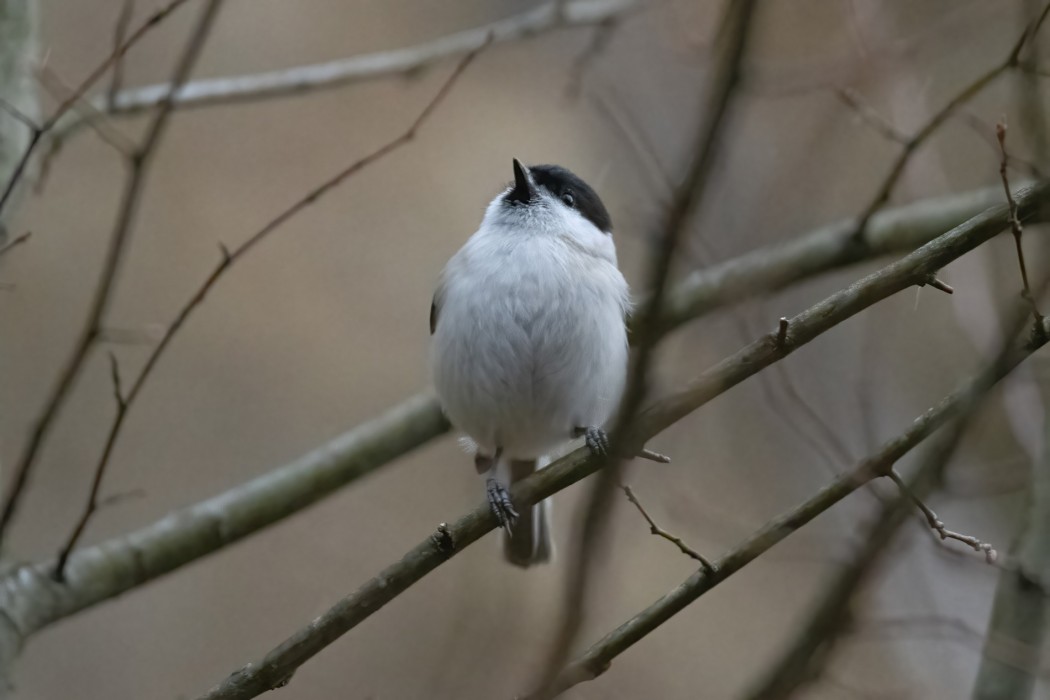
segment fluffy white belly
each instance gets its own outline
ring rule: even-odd
[[[627,289],[622,276],[613,264],[590,256],[566,265],[566,255],[584,254],[542,245],[523,245],[471,258],[470,251],[452,260],[442,289],[431,348],[431,362],[435,387],[453,425],[472,438],[486,455],[501,447],[508,458],[529,459],[540,457],[570,439],[575,427],[602,426],[616,409],[624,387],[628,353],[624,317]]]

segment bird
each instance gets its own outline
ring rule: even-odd
[[[506,560],[522,568],[551,560],[553,553],[547,500],[516,512],[508,488],[550,462],[551,454],[581,436],[592,453],[606,455],[610,438],[603,427],[619,407],[627,379],[628,343],[626,320],[630,307],[630,289],[618,266],[610,214],[594,189],[566,168],[555,165],[526,166],[513,158],[514,180],[488,204],[478,229],[449,260],[439,276],[430,311],[430,371],[436,394],[451,424],[465,435],[465,443],[473,447],[476,471],[484,476],[487,501],[504,533],[503,552]]]

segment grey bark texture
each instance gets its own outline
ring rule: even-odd
[[[34,120],[38,120],[38,107],[32,70],[36,52],[37,13],[35,0],[0,0],[0,98],[8,105]],[[0,109],[0,191],[4,188],[16,169],[32,136],[31,128],[20,121],[6,109]],[[0,245],[4,242],[7,232],[7,225],[27,178],[23,178],[23,183],[13,194],[13,200],[9,202],[4,213],[0,214]]]

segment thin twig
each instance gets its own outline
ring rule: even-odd
[[[658,526],[639,501],[630,486],[621,485],[626,497],[636,508],[649,525],[651,534],[662,538],[676,545],[682,553],[699,562],[706,568],[713,569],[712,563],[690,547],[680,538]]]
[[[124,0],[114,28],[114,38],[113,51],[117,58],[113,64],[110,83],[106,96],[107,108],[112,109],[123,82],[123,61],[124,53],[121,49],[125,42],[126,35],[134,9],[134,0]]]
[[[1,257],[17,246],[26,242],[30,239],[32,232],[30,231],[26,231],[0,246],[0,257]]]
[[[211,289],[233,265],[270,234],[296,215],[352,176],[414,140],[418,131],[445,99],[465,70],[488,44],[484,44],[462,58],[435,95],[426,105],[406,131],[367,155],[350,164],[296,201],[232,251],[220,245],[220,259],[212,271],[182,306],[153,349],[124,399],[124,410],[118,411],[111,423],[103,451],[95,466],[96,481],[101,481],[130,408],[140,393],[166,349],[190,316],[203,301]],[[90,501],[84,517],[62,549],[54,576],[60,579],[63,568],[92,511]]]
[[[188,0],[171,0],[168,4],[158,9],[145,20],[127,39],[121,46],[98,65],[67,99],[60,104],[52,115],[39,128],[35,130],[20,159],[0,194],[0,213],[1,215],[16,186],[23,176],[33,155],[43,136],[54,128],[57,123],[66,113],[128,50],[152,29],[158,25]],[[157,106],[166,101],[163,97],[168,93],[161,93],[153,106]]]
[[[459,552],[499,526],[486,502],[446,527],[442,537],[429,536],[389,566],[269,652],[265,657],[240,669],[200,698],[204,700],[244,700],[257,696],[289,678],[293,671]],[[790,319],[795,350],[872,305],[914,285],[931,270],[939,269],[996,236],[1006,225],[1006,206],[1001,204]],[[602,647],[603,655],[617,648],[612,657],[638,640],[702,592],[725,578],[773,544],[858,487],[869,472],[882,464],[865,463],[863,472],[846,474],[791,514],[768,524],[743,548],[716,562],[714,575],[703,569],[658,603],[659,612],[647,615],[644,623],[625,625],[613,648]],[[765,335],[714,366],[676,393],[663,398],[639,413],[624,444],[642,444],[724,392],[790,354],[789,350],[778,350]],[[605,463],[582,447],[514,485],[510,492],[516,506],[532,505],[598,471]],[[949,399],[925,414],[906,435],[925,434],[955,415],[958,404]],[[1044,197],[1050,196],[1050,182],[1017,195],[1022,217],[1028,215]],[[1014,365],[1045,344],[1045,338],[1032,338],[1008,358]],[[884,455],[902,455],[911,445],[906,437],[887,444]]]
[[[5,499],[0,517],[0,543],[6,533],[28,481],[29,474],[45,438],[75,382],[96,340],[101,323],[111,301],[111,295],[138,209],[149,166],[172,115],[173,107],[170,99],[162,102],[150,123],[143,141],[130,160],[130,166],[115,225],[109,241],[99,280],[91,301],[87,316],[77,341],[45,403],[44,408],[36,419],[28,442],[15,466],[13,484]],[[204,9],[177,64],[172,82],[173,90],[187,80],[196,63],[222,0],[209,0]],[[70,105],[75,98],[67,101]]]
[[[1031,291],[1022,242],[1023,226],[1017,214],[1017,207],[1011,191],[1007,171],[1008,155],[1005,143],[1007,128],[1006,121],[1002,120],[996,124],[996,136],[1002,156],[999,170],[1009,208],[1009,218],[1012,234],[1014,239],[1019,268],[1022,281],[1022,296],[1030,304],[1032,314],[1036,321],[1040,321],[1042,317],[1037,307],[1037,303]]]
[[[863,240],[870,218],[889,201],[890,197],[908,162],[917,150],[954,112],[979,94],[1003,74],[1020,66],[1020,55],[1027,43],[1033,39],[1050,11],[1050,3],[1048,3],[1038,17],[1028,25],[1020,37],[1014,44],[1004,60],[978,77],[966,86],[933,115],[927,121],[919,130],[904,143],[901,151],[882,182],[873,198],[860,216],[852,237],[857,241]]]
[[[41,129],[35,120],[6,99],[0,98],[0,111],[3,111],[27,127],[32,133]]]
[[[102,140],[123,155],[130,158],[136,150],[136,145],[129,138],[113,125],[112,121],[103,113],[98,110],[91,101],[83,97],[74,98],[73,109],[86,115],[86,121]],[[39,70],[40,83],[52,96],[59,97],[60,91],[64,99],[70,97],[73,93],[73,89],[69,86],[50,68],[43,66]],[[50,151],[45,155],[41,168],[40,181],[45,180],[50,166]]]
[[[636,349],[620,406],[611,430],[612,458],[599,474],[587,498],[581,532],[570,558],[561,608],[562,622],[548,653],[544,670],[537,686],[541,690],[548,687],[567,658],[584,620],[591,567],[598,549],[597,544],[611,515],[614,495],[622,467],[622,455],[635,455],[644,443],[632,444],[626,442],[627,432],[648,394],[648,374],[659,336],[660,317],[675,254],[688,228],[695,220],[703,200],[711,169],[722,142],[721,138],[740,78],[758,0],[739,0],[727,5],[716,32],[722,47],[707,86],[708,101],[698,127],[693,154],[684,181],[676,191],[670,206],[662,240],[652,259],[646,282],[650,294],[637,320]]]
[[[916,506],[924,516],[929,526],[942,540],[949,539],[958,541],[970,547],[976,552],[983,554],[988,564],[995,564],[998,558],[998,553],[992,545],[972,536],[966,535],[947,529],[945,525],[931,508],[916,494],[911,490],[901,475],[895,470],[891,470],[888,476],[898,487]]]
[[[887,139],[906,146],[910,137],[893,125],[888,119],[878,112],[869,104],[852,88],[836,88],[833,92],[838,99],[853,111],[868,126]]]
[[[52,575],[57,582],[64,582],[65,567],[70,555],[92,516],[101,506],[99,496],[105,469],[97,469],[94,474],[87,503],[65,545],[59,553]],[[112,387],[115,401],[117,416],[121,417],[127,412],[127,402],[122,389],[119,365],[116,357],[111,351],[109,355]],[[107,445],[107,450],[112,450],[112,445]]]
[[[997,156],[1001,156],[1001,150],[995,135],[995,127],[973,112],[965,111],[960,114],[961,121],[977,136],[992,149]],[[1007,161],[1009,167],[1022,170],[1027,178],[1036,179],[1044,179],[1044,174],[1042,168],[1031,160],[1019,157],[1015,154],[1008,154]]]

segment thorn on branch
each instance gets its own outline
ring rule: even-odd
[[[923,281],[919,283],[920,287],[929,285],[928,286],[948,294],[954,294],[954,289],[953,287],[937,277],[934,273],[930,273],[925,277]]]
[[[638,500],[630,486],[620,485],[628,500],[632,503],[649,525],[651,534],[662,538],[676,545],[682,553],[699,562],[705,571],[709,574],[713,574],[718,570],[713,564],[693,549],[686,545],[682,539],[659,527]]]
[[[958,541],[970,547],[976,552],[983,554],[987,564],[995,564],[998,559],[998,552],[992,545],[977,538],[948,529],[943,521],[938,518],[937,514],[910,490],[896,469],[891,468],[886,474],[898,487],[916,506],[925,518],[928,525],[942,540],[953,540]]]
[[[658,463],[668,464],[672,461],[670,457],[661,453],[645,448],[643,448],[638,452],[637,457]]]

